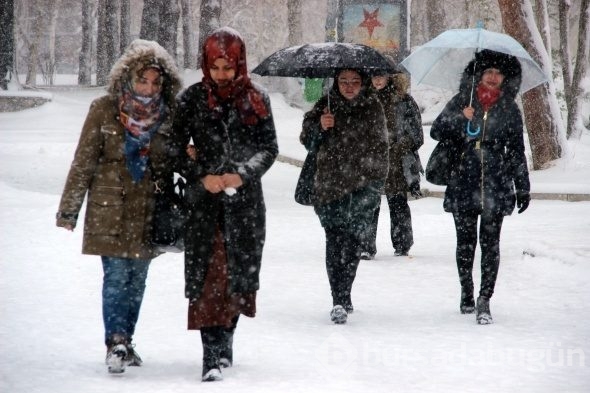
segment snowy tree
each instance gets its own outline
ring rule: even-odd
[[[27,44],[28,48],[27,71],[25,84],[32,86],[36,86],[36,79],[39,61],[39,48],[41,35],[42,21],[42,10],[38,0],[30,0],[28,9],[27,10],[32,25],[28,35],[23,35]]]
[[[289,30],[288,42],[289,46],[299,45],[302,44],[302,35],[303,37],[301,21],[302,13],[302,7],[301,0],[287,0],[288,16],[288,32]]]
[[[91,85],[91,58],[93,37],[92,32],[92,18],[93,12],[91,0],[81,0],[82,14],[82,34],[81,47],[79,55],[78,85]]]
[[[119,53],[123,53],[129,44],[130,42],[130,0],[120,0],[120,24],[119,22],[120,32]]]
[[[97,42],[97,62],[96,81],[97,85],[102,86],[107,84],[108,75],[112,67],[119,55],[117,42],[119,34],[117,19],[118,14],[116,4],[116,0],[99,0],[98,5],[98,19]]]
[[[579,137],[585,128],[581,116],[581,112],[580,108],[582,97],[582,89],[581,82],[588,69],[588,44],[589,38],[588,34],[590,15],[590,0],[582,0],[579,21],[577,53],[576,57],[575,68],[572,75],[572,68],[570,51],[569,30],[568,19],[570,8],[570,1],[564,1],[560,2],[559,10],[560,38],[560,48],[564,86],[564,93],[568,113],[567,122],[567,137]]]
[[[565,143],[565,132],[556,96],[556,88],[551,77],[547,83],[528,91],[523,94],[523,104],[524,114],[532,155],[533,169],[543,169],[549,162],[561,157]],[[552,69],[552,62],[535,22],[533,9],[529,0],[499,0],[503,26],[506,32],[522,44],[527,51],[541,66],[547,75],[551,75]]]
[[[221,27],[220,19],[222,10],[222,0],[202,0],[200,7],[199,32],[197,63],[200,66],[202,58],[201,50],[204,42],[208,35],[216,29]]]
[[[0,0],[0,90],[6,90],[11,77],[14,58],[14,4],[13,0]]]
[[[430,39],[431,39],[437,36],[445,30],[446,30],[445,17],[445,10],[444,12],[445,3],[438,0],[426,0],[426,16],[428,28],[428,35]]]
[[[193,32],[191,16],[192,14],[191,9],[192,9],[190,0],[180,0],[181,5],[182,25],[183,47],[183,65],[185,68],[189,68],[193,67],[194,51]]]
[[[140,38],[148,40],[156,41],[170,53],[174,57],[176,57],[177,43],[177,30],[180,13],[180,7],[177,0],[144,0],[140,33]]]

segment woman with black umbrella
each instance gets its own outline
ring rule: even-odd
[[[348,315],[353,311],[351,292],[360,258],[360,247],[381,197],[380,193],[387,174],[388,152],[387,131],[384,112],[378,98],[368,92],[369,77],[360,70],[342,69],[335,72],[335,82],[330,92],[319,100],[311,110],[305,114],[300,139],[308,150],[319,145],[313,189],[313,201],[314,209],[326,234],[326,265],[334,307],[330,314],[332,322],[339,324],[346,323]]]
[[[493,320],[490,312],[489,301],[493,294],[500,263],[500,234],[504,216],[511,214],[516,204],[520,213],[527,209],[530,201],[530,184],[524,145],[522,116],[515,99],[521,84],[521,65],[516,57],[489,50],[481,50],[466,67],[462,79],[459,93],[451,100],[433,123],[430,134],[433,139],[449,141],[453,147],[455,160],[445,194],[444,210],[453,214],[457,236],[456,257],[461,288],[460,312],[467,314],[476,312],[477,324],[492,324]],[[474,298],[472,271],[478,235],[478,216],[480,216],[479,238],[481,250],[481,285],[476,305]]]

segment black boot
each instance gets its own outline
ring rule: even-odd
[[[233,338],[235,330],[237,326],[239,315],[232,319],[232,327],[223,329],[222,343],[220,353],[220,366],[223,368],[231,367],[233,363]]]
[[[214,381],[218,381],[223,379],[220,368],[220,354],[223,330],[223,328],[218,326],[210,327],[201,328],[201,336],[203,347],[203,358],[202,377],[202,381],[207,382]]]
[[[473,287],[470,288],[462,287],[461,291],[460,310],[461,314],[473,314],[475,311],[475,302],[473,294]]]
[[[483,296],[479,296],[477,300],[477,311],[476,320],[478,324],[483,325],[492,324],[493,320],[491,314],[489,304],[489,298]]]

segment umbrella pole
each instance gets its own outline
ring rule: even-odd
[[[474,89],[475,79],[476,61],[474,61],[473,70],[472,83],[470,95],[469,107],[473,106],[472,105],[472,102]]]

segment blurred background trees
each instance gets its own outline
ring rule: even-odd
[[[215,28],[227,25],[242,33],[247,45],[249,68],[253,68],[266,56],[280,48],[307,42],[333,40],[335,31],[329,20],[340,0],[26,0],[0,0],[0,89],[6,85],[7,71],[13,70],[21,83],[30,86],[55,84],[55,74],[77,74],[79,85],[105,85],[111,66],[132,39],[141,38],[157,41],[175,56],[180,68],[195,69],[200,63],[200,49],[204,37]],[[523,108],[533,147],[533,166],[536,170],[561,155],[564,137],[578,137],[590,121],[583,117],[582,102],[587,102],[590,88],[584,89],[583,82],[588,70],[588,26],[590,15],[588,0],[412,0],[410,12],[410,48],[420,45],[447,29],[474,27],[478,21],[483,21],[485,28],[510,34],[519,40],[531,54],[553,78],[552,82],[523,95]],[[288,97],[298,83],[288,79],[254,78],[270,90],[282,92]]]

